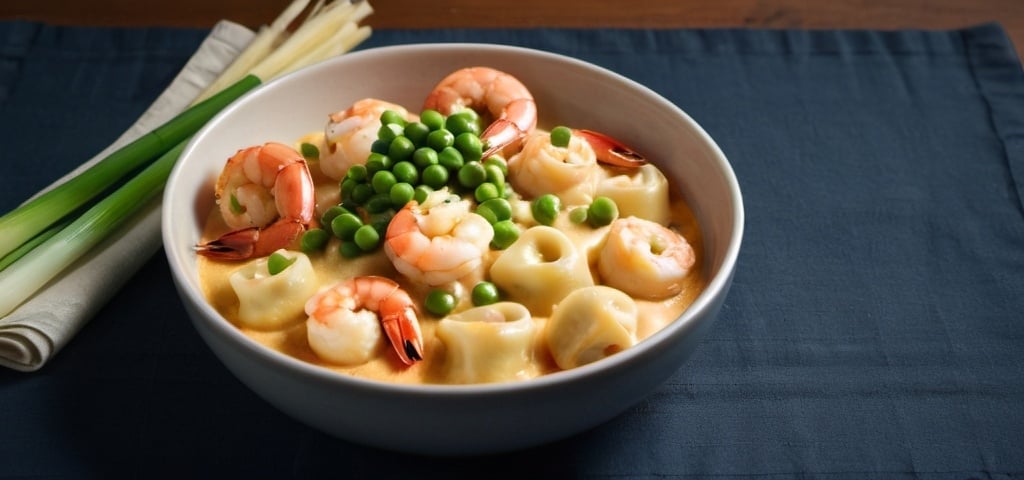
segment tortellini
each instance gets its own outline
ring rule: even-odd
[[[529,311],[523,305],[512,302],[500,302],[493,304],[476,307],[446,317],[439,322],[436,331],[437,338],[445,345],[445,374],[448,381],[454,383],[489,383],[525,379],[536,375],[533,359],[535,340],[535,325]]]
[[[668,225],[671,217],[671,213],[668,181],[662,172],[652,164],[645,164],[631,174],[621,173],[602,180],[597,184],[597,195],[606,196],[615,201],[621,217],[634,216],[655,222],[662,225]]]
[[[278,329],[301,320],[306,300],[318,291],[318,283],[316,273],[308,257],[304,253],[282,250],[276,251],[293,261],[288,267],[275,275],[271,275],[268,268],[268,257],[249,262],[234,272],[229,277],[229,282],[239,301],[238,319],[242,326],[260,330]]]
[[[545,226],[535,226],[526,230],[521,237],[500,255],[490,268],[491,280],[513,300],[523,304],[537,315],[546,316],[551,312],[553,306],[575,289],[594,284],[585,255],[580,253],[570,239],[558,229]]]
[[[579,289],[566,297],[558,304],[545,327],[544,336],[550,352],[558,366],[563,369],[570,369],[602,359],[636,344],[638,308],[634,300],[628,295],[614,288],[599,285]]]
[[[550,135],[546,133],[536,133],[528,138],[522,150],[510,158],[508,163],[509,175],[515,190],[529,197],[535,197],[548,193],[556,194],[565,204],[589,204],[594,196],[597,177],[600,171],[594,150],[586,140],[577,136],[572,136],[567,147],[556,147],[551,144]]]

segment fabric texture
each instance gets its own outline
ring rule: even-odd
[[[178,300],[163,255],[152,256],[47,367],[29,375],[0,369],[1,476],[189,476],[217,474],[308,478],[328,474],[362,477],[644,478],[1007,479],[1024,477],[1024,173],[1024,72],[1001,26],[992,24],[949,31],[673,30],[570,29],[377,31],[359,48],[421,42],[484,42],[517,45],[569,55],[615,71],[652,88],[687,112],[708,131],[731,161],[743,191],[747,223],[733,288],[712,331],[688,363],[642,403],[598,428],[549,445],[495,456],[453,459],[406,456],[339,441],[288,418],[251,393],[228,373],[195,334]],[[0,141],[6,148],[0,204],[7,211],[114,138],[149,105],[190,56],[207,32],[175,29],[87,29],[0,22]]]

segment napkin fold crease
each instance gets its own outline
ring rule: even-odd
[[[43,289],[6,317],[0,319],[0,365],[24,372],[36,371],[45,365],[159,249],[161,245],[160,201],[157,197],[123,227],[52,281]],[[229,21],[220,21],[212,30],[176,77],[139,119],[112,144],[100,153],[48,187],[52,188],[88,168],[112,152],[164,123],[186,108],[241,52],[253,38],[254,32],[243,26]]]

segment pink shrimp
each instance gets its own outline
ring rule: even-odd
[[[305,160],[295,149],[283,144],[271,142],[263,145],[242,149],[229,159],[217,182],[216,195],[222,217],[227,225],[234,230],[215,240],[197,246],[198,253],[211,258],[237,260],[267,256],[276,250],[287,246],[303,233],[313,217],[315,202],[313,181]]]
[[[647,163],[645,157],[619,141],[607,135],[594,131],[583,129],[574,129],[573,133],[585,139],[594,151],[597,161],[607,164],[621,167],[636,168],[641,166]]]
[[[483,132],[480,137],[487,147],[483,154],[483,159],[517,142],[535,128],[537,121],[537,109],[532,95],[524,84],[510,74],[488,67],[469,67],[455,71],[439,82],[426,99],[423,109],[435,109],[446,116],[468,108],[483,113],[488,113],[495,119]]]
[[[350,358],[365,359],[375,342],[365,342],[353,341],[352,336],[372,338],[372,335],[357,335],[361,328],[359,314],[363,311],[370,311],[377,315],[380,323],[399,359],[406,365],[411,365],[423,359],[423,340],[413,300],[399,284],[385,277],[373,276],[361,276],[342,281],[319,293],[306,302],[305,310],[309,317],[307,328],[310,345],[318,355],[327,359],[346,359]],[[332,329],[349,329],[346,335],[337,335]]]
[[[471,212],[469,202],[452,195],[445,190],[440,190],[430,194],[421,206],[415,201],[410,202],[392,218],[385,236],[384,251],[396,269],[411,280],[419,284],[438,286],[453,282],[474,274],[481,274],[484,256],[494,235],[493,227],[481,216]]]

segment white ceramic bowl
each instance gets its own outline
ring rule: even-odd
[[[192,139],[170,177],[163,202],[163,241],[176,286],[196,329],[228,369],[260,396],[291,416],[315,428],[354,442],[414,453],[448,455],[490,453],[533,446],[570,436],[609,420],[648,395],[683,364],[712,323],[729,289],[741,241],[744,215],[739,187],[726,157],[699,125],[675,105],[634,81],[588,63],[546,52],[503,46],[471,44],[426,44],[373,49],[349,54],[268,83],[226,108]],[[327,114],[364,97],[383,98],[417,111],[436,81],[458,68],[483,64],[511,73],[531,88],[546,124],[578,125],[585,119],[587,128],[608,132],[652,158],[694,210],[704,234],[705,256],[703,263],[711,283],[678,320],[632,348],[583,367],[517,383],[461,386],[389,384],[344,376],[273,351],[247,338],[204,300],[197,277],[195,246],[213,200],[212,185],[226,157],[236,149],[273,140],[287,142],[323,127]]]

